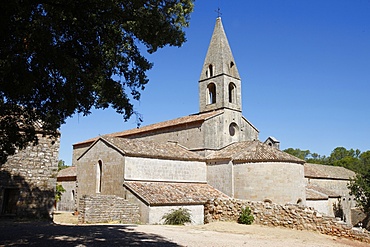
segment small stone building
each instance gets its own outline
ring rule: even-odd
[[[64,189],[66,191],[62,193],[60,201],[56,203],[56,210],[59,211],[68,211],[73,212],[77,210],[76,200],[77,196],[76,197],[77,170],[75,166],[71,166],[71,167],[66,168],[59,171],[57,177],[57,184],[61,185]]]
[[[307,191],[307,206],[312,207],[325,214],[325,215],[341,217],[345,221],[351,224],[352,223],[351,214],[351,209],[356,207],[356,203],[353,197],[349,195],[349,190],[347,187],[351,177],[352,179],[356,173],[343,167],[307,163],[304,165],[305,175],[305,180]]]
[[[54,197],[56,182],[57,178],[59,145],[59,138],[56,140],[46,137],[39,133],[37,135],[39,139],[39,144],[35,146],[30,145],[23,150],[18,150],[15,155],[8,157],[8,161],[4,165],[0,166],[0,212],[1,216],[12,217],[37,218],[50,218],[52,213],[55,198]]]
[[[280,141],[275,138],[271,136],[267,138],[264,143],[270,146],[274,147],[278,149],[280,149]]]
[[[351,178],[353,178],[356,173],[343,167],[307,163],[304,165],[305,173],[305,180],[307,191],[307,206],[312,207],[326,215],[339,217],[352,225],[351,214],[351,209],[356,207],[356,202],[352,196],[350,196],[347,186]]]
[[[150,182],[126,181],[124,185],[128,192],[127,197],[130,201],[139,202],[142,209],[141,212],[141,222],[152,224],[163,223],[163,216],[168,213],[173,209],[182,208],[188,209],[190,211],[192,219],[192,224],[204,224],[204,204],[210,199],[220,198],[227,199],[229,197],[205,183],[168,182]]]

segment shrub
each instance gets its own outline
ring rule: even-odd
[[[164,223],[170,225],[182,225],[186,223],[191,223],[191,214],[189,209],[181,208],[175,210],[173,209],[168,213],[163,216],[162,219],[165,219]]]
[[[64,189],[62,185],[58,184],[56,186],[55,199],[56,203],[57,202],[61,200],[61,197],[64,192],[66,192],[66,190]]]
[[[253,216],[251,211],[249,207],[244,207],[246,208],[242,208],[240,215],[238,219],[238,223],[242,224],[246,224],[248,225],[252,224],[254,220],[254,216]]]

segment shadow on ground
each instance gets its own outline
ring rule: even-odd
[[[0,246],[50,246],[54,247],[59,246],[158,246],[173,247],[178,245],[158,235],[139,232],[135,230],[135,226],[123,225],[98,225],[68,226],[45,222],[14,222],[0,221]]]

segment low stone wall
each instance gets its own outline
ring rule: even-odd
[[[220,199],[208,200],[204,207],[205,223],[217,221],[237,221],[241,209],[247,206],[252,210],[255,219],[254,223],[257,224],[269,226],[277,226],[301,230],[308,230],[317,231],[324,234],[354,239],[370,243],[370,235],[368,232],[356,231],[349,225],[332,217],[324,216],[313,209],[293,204],[281,205],[271,203],[255,202],[244,200],[230,199],[224,200]]]
[[[118,221],[121,223],[140,223],[140,217],[139,206],[131,203],[124,199],[113,195],[100,195],[98,196],[83,196],[79,201],[79,208],[78,223],[105,223],[114,221]]]

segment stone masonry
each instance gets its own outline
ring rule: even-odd
[[[0,166],[0,214],[4,216],[11,216],[31,218],[50,218],[53,209],[55,188],[57,176],[57,169],[59,146],[59,138],[56,140],[38,134],[39,141],[39,145],[29,145],[26,149],[17,151],[15,155],[8,157],[8,161],[4,165]]]
[[[314,209],[301,206],[294,204],[281,205],[265,202],[256,202],[244,200],[230,199],[215,199],[207,201],[204,209],[205,223],[217,221],[237,221],[242,208],[249,207],[253,213],[255,221],[253,222],[256,224],[270,226],[277,226],[300,230],[306,230],[317,231],[324,234],[353,239],[370,243],[370,233],[355,230],[349,225],[332,217],[324,216],[319,213]]]
[[[121,223],[140,223],[140,217],[139,206],[131,203],[124,199],[113,195],[100,195],[96,196],[84,196],[80,199],[79,204],[79,208],[78,223],[106,223],[115,221],[119,221]]]

